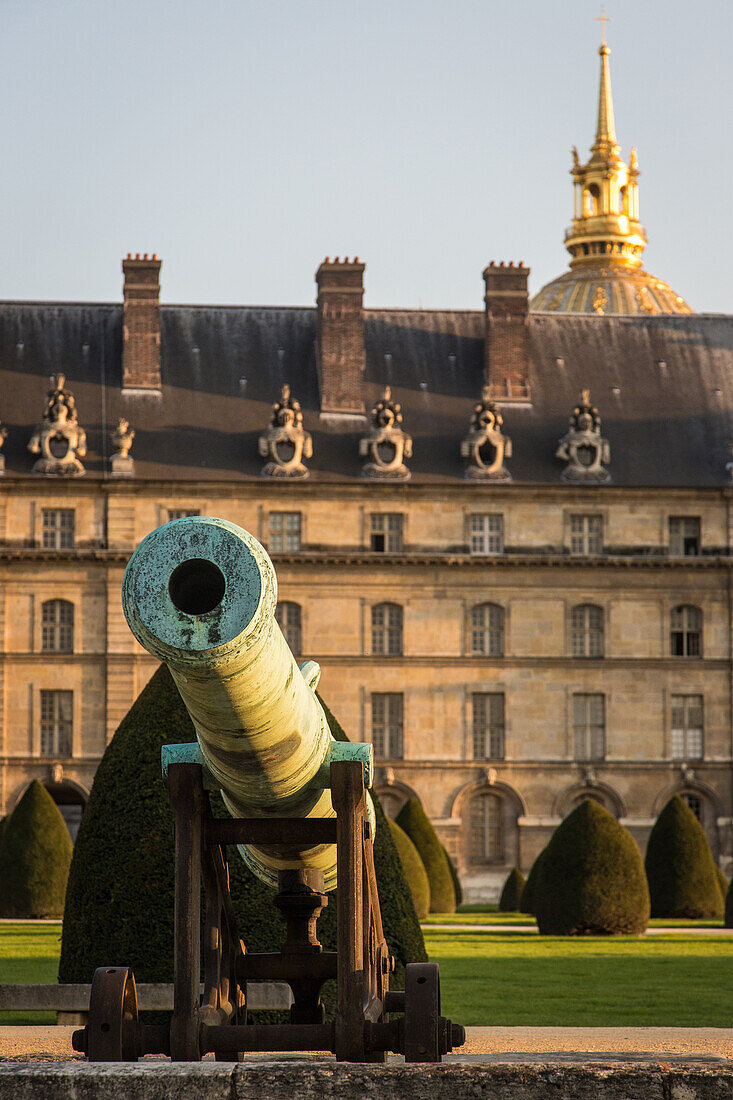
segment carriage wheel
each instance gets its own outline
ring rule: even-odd
[[[410,963],[405,968],[404,1048],[405,1062],[440,1062],[442,1054],[441,1030],[443,1022],[440,1013],[439,965],[428,963]]]
[[[92,982],[87,1030],[87,1055],[89,1060],[102,1062],[137,1061],[140,1054],[140,1031],[135,980],[132,970],[126,967],[103,967],[96,970]]]

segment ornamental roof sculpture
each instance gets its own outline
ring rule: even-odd
[[[369,459],[362,468],[362,476],[375,479],[408,480],[411,475],[403,459],[412,457],[412,437],[401,428],[403,418],[400,404],[392,400],[391,388],[388,384],[384,389],[382,399],[371,409],[372,425],[368,433],[360,439],[359,446],[360,457]]]
[[[0,452],[7,437],[8,433],[7,429],[0,420]],[[5,456],[0,453],[0,477],[5,473]]]
[[[129,422],[125,417],[120,417],[111,437],[113,446],[118,449],[110,457],[111,473],[113,477],[130,477],[134,475],[134,461],[129,453],[136,433],[130,426]]]
[[[303,458],[310,458],[313,452],[312,437],[303,427],[303,414],[299,402],[291,397],[290,386],[286,383],[282,387],[280,400],[273,404],[271,421],[266,431],[259,438],[259,454],[269,460],[262,469],[262,476],[295,479],[306,479],[309,475],[309,471],[303,462]]]
[[[78,424],[75,399],[72,393],[65,389],[66,378],[63,372],[50,377],[52,389],[48,391],[46,405],[41,423],[37,425],[28,445],[29,452],[40,456],[33,466],[33,473],[72,477],[84,475],[85,469],[80,460],[86,455],[86,433]]]
[[[461,457],[471,459],[463,474],[467,479],[504,481],[511,481],[511,475],[504,465],[504,460],[512,457],[512,442],[502,431],[503,419],[498,408],[490,399],[490,387],[486,384],[482,390],[482,399],[474,408],[472,415],[468,434],[461,443],[460,448]]]
[[[610,481],[610,473],[603,467],[610,462],[610,443],[601,436],[601,419],[597,408],[590,404],[590,391],[586,389],[582,391],[580,404],[575,407],[570,417],[568,433],[560,440],[555,456],[567,463],[561,475],[565,482],[601,484]]]

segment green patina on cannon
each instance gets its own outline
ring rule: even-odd
[[[436,1061],[465,1039],[464,1029],[441,1016],[438,965],[407,964],[404,991],[388,990],[392,961],[382,928],[373,856],[374,814],[370,795],[373,767],[372,745],[334,742],[315,690],[321,669],[310,660],[298,668],[276,621],[277,580],[266,550],[248,532],[219,518],[192,517],[172,521],[148,535],[130,559],[123,585],[123,607],[132,632],[146,649],[168,665],[196,729],[196,743],[164,747],[162,765],[175,819],[174,1009],[169,1024],[143,1024],[138,1018],[134,976],[128,967],[98,968],[93,979],[87,1028],[75,1033],[73,1044],[93,1061],[133,1061],[145,1053],[164,1053],[176,1060],[198,1060],[208,1053],[229,1061],[252,1051],[331,1050],[339,1060],[382,1062],[390,1051],[414,1061]],[[286,919],[286,938],[280,952],[248,953],[238,931],[229,893],[226,845],[235,844],[249,869],[277,891],[273,901]],[[247,983],[262,980],[288,982],[293,994],[289,1024],[258,1024],[247,1019]],[[323,951],[316,934],[317,920],[337,882],[337,951]],[[324,981],[337,979],[336,1020],[327,1022],[319,994]],[[207,790],[219,789],[232,818],[214,820]],[[205,918],[202,931],[200,897],[203,882]]]

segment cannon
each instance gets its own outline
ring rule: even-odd
[[[436,1061],[465,1040],[465,1030],[441,1015],[438,965],[408,963],[404,991],[389,990],[389,975],[394,966],[382,927],[373,854],[375,815],[369,792],[373,770],[372,745],[334,741],[316,691],[321,669],[311,660],[298,667],[276,621],[277,580],[269,555],[252,535],[226,520],[190,516],[170,522],[149,534],[134,552],[124,576],[122,599],[127,622],[139,643],[168,666],[196,729],[195,743],[163,746],[162,765],[174,817],[175,869],[173,1013],[168,1023],[149,1024],[139,1021],[134,974],[125,966],[100,967],[93,978],[87,1027],[74,1034],[74,1047],[93,1061],[129,1061],[148,1053],[167,1053],[173,1060],[196,1061],[212,1051],[217,1059],[238,1060],[247,1052],[308,1050],[333,1052],[338,1060],[380,1062],[392,1051],[411,1061]],[[275,890],[274,903],[286,919],[286,936],[280,952],[249,953],[240,935],[229,891],[227,849],[232,844],[253,873]],[[293,990],[289,1024],[258,1024],[247,1014],[247,985],[256,981],[284,981]],[[337,882],[337,950],[325,952],[317,938],[317,920]],[[337,1012],[328,1022],[319,992],[328,979],[337,979]],[[208,791],[219,790],[231,818],[213,818]],[[204,926],[202,930],[200,900],[203,883]]]

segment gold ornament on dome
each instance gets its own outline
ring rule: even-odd
[[[603,315],[608,304],[608,297],[602,287],[598,286],[596,289],[592,304],[593,311],[597,314]]]

